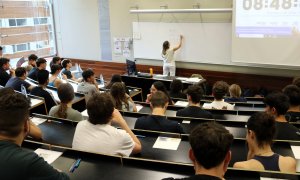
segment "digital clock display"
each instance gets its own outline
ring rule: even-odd
[[[298,0],[243,0],[243,9],[246,10],[261,10],[265,8],[266,9],[271,9],[278,10],[282,9],[284,10],[288,10],[292,8],[296,8],[300,7],[300,1]]]

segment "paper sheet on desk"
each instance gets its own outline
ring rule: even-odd
[[[300,159],[300,146],[293,146],[292,144],[291,148],[294,155],[295,159]]]
[[[34,117],[30,119],[33,123],[37,126],[45,122],[46,120],[47,122],[47,119],[37,118],[38,117]]]
[[[282,179],[274,178],[260,177],[260,180],[288,180],[286,179]]]
[[[82,112],[81,111],[82,116],[88,117],[87,109],[85,110]]]
[[[182,77],[178,77],[175,79],[183,81],[187,81],[188,79],[189,78]]]
[[[189,103],[186,101],[178,101],[173,105],[183,107],[187,107]]]
[[[197,78],[189,78],[185,81],[187,82],[196,83],[200,82],[201,79]]]
[[[56,160],[56,159],[62,155],[62,152],[53,151],[44,149],[42,149],[39,148],[34,151],[38,156],[39,156],[43,158],[44,158],[45,161],[49,164],[50,164]]]
[[[177,150],[179,145],[181,141],[181,139],[179,138],[175,138],[163,137],[159,136],[153,146],[153,148],[163,149],[172,150]]]
[[[144,107],[142,105],[138,104],[136,104],[137,112],[138,112]]]

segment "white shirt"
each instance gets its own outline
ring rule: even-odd
[[[172,64],[175,63],[174,58],[174,50],[172,49],[168,49],[166,52],[165,56],[164,54],[163,57],[164,63]]]
[[[223,99],[222,101],[214,101],[211,103],[204,103],[203,106],[204,109],[221,109],[234,110],[234,105],[230,104],[226,102],[225,103]]]
[[[94,125],[87,120],[85,120],[78,123],[75,132],[72,147],[79,150],[98,153],[117,155],[128,156],[130,155],[135,145],[134,141],[126,131],[118,129],[108,124],[100,125]]]

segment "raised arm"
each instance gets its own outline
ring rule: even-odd
[[[183,39],[183,37],[184,36],[180,35],[180,41],[178,45],[178,46],[173,48],[173,51],[176,51],[181,48]]]

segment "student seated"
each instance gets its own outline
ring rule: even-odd
[[[49,77],[49,81],[48,85],[54,87],[58,88],[61,83],[62,85],[63,81],[59,78],[62,68],[60,65],[55,64],[51,66],[51,73],[50,71],[51,76]],[[62,74],[62,78],[66,80],[67,79],[66,75]]]
[[[36,67],[36,62],[38,58],[35,54],[30,54],[28,57],[28,61],[27,63],[23,63],[22,66],[23,67],[25,68],[28,73],[35,67]]]
[[[169,103],[169,100],[165,93],[161,91],[157,91],[154,95],[153,93],[151,100],[150,105],[152,109],[152,115],[145,116],[141,117],[138,118],[135,124],[135,129],[142,129],[155,131],[159,131],[177,133],[184,133],[183,129],[179,123],[175,121],[168,120],[165,114],[167,108]]]
[[[247,126],[247,132],[246,139],[248,146],[248,150],[247,161],[237,162],[234,165],[235,168],[238,168],[263,171],[261,170],[275,171],[279,171],[287,173],[296,173],[296,163],[295,159],[287,156],[285,157],[273,152],[271,148],[276,129],[275,125],[275,121],[273,116],[264,112],[258,112],[251,116],[246,124]]]
[[[42,139],[42,133],[39,127],[36,126],[33,122],[29,120],[30,132],[29,130],[28,136],[29,136],[35,139]],[[9,96],[13,94],[15,94],[15,92],[12,88],[8,87],[7,87],[0,89],[0,98],[2,97]],[[30,106],[30,103],[29,104]]]
[[[232,84],[229,88],[230,97],[225,98],[225,102],[247,102],[247,100],[243,97],[241,97],[242,92],[240,86],[236,84]]]
[[[300,89],[300,77],[295,77],[293,80],[292,84],[298,86]]]
[[[131,98],[126,92],[124,84],[121,82],[117,82],[113,84],[110,90],[110,93],[113,98],[115,104],[115,108],[119,110],[126,111],[137,112],[137,108],[136,108],[135,104]]]
[[[10,68],[10,60],[6,58],[1,58],[1,55],[0,57],[0,85],[4,87],[10,78],[15,76],[15,72],[14,70]],[[5,71],[9,70],[10,73],[9,74]]]
[[[88,120],[80,121],[77,125],[74,136],[72,147],[75,149],[91,152],[108,154],[126,156],[137,153],[141,152],[141,144],[137,137],[135,136],[118,110],[114,109],[114,104],[111,97],[108,93],[102,93],[96,92],[90,99],[87,104],[87,112],[89,116]],[[112,126],[111,127],[111,123],[115,123],[123,129],[118,129]]]
[[[115,82],[122,82],[122,79],[120,75],[118,74],[113,74],[111,79],[109,83],[107,84],[105,88],[108,89],[110,89]]]
[[[85,96],[86,104],[90,98],[94,93],[99,92],[98,85],[95,79],[94,72],[90,69],[86,69],[82,74],[82,76],[84,81],[79,84],[77,88],[77,92],[85,95]]]
[[[202,123],[194,128],[190,135],[189,140],[191,145],[191,149],[189,151],[189,157],[193,163],[195,171],[195,175],[185,178],[181,180],[220,180],[224,179],[224,174],[226,173],[229,163],[231,159],[231,153],[230,148],[232,144],[233,140],[233,135],[223,126],[217,123]],[[163,180],[171,180],[175,178],[166,178]]]
[[[177,98],[186,99],[187,95],[182,92],[183,88],[183,85],[181,81],[182,80],[174,79],[170,85],[170,90],[169,94],[171,98]]]
[[[58,96],[60,100],[61,104],[56,106],[52,107],[49,113],[50,116],[67,119],[75,121],[80,121],[84,118],[82,118],[82,114],[76,110],[75,111],[72,107],[72,101],[74,98],[74,90],[72,85],[68,83],[64,83],[60,85],[57,90]]]
[[[66,59],[61,62],[62,66],[64,69],[62,70],[62,74],[66,75],[67,79],[74,80],[72,81],[80,82],[80,80],[75,78],[75,76],[71,73],[70,68],[71,70],[72,65],[71,61],[68,59]]]
[[[200,106],[200,101],[203,95],[203,91],[201,87],[197,85],[191,85],[193,86],[189,86],[187,90],[187,97],[189,104],[189,106],[183,109],[177,111],[176,116],[189,117],[199,118],[203,118],[212,119],[213,117],[211,113],[207,111],[202,109]]]
[[[174,103],[170,97],[169,94],[166,89],[165,85],[160,81],[157,81],[153,83],[150,89],[150,94],[147,95],[146,103],[150,103],[151,99],[153,95],[154,94],[158,91],[160,91],[164,93],[166,94],[164,95],[166,95],[168,99],[169,105],[174,105]]]
[[[275,139],[280,140],[294,140],[299,141],[300,139],[300,130],[296,127],[291,124],[286,120],[285,115],[287,111],[289,108],[289,98],[281,92],[276,92],[278,93],[272,93],[267,96],[264,98],[264,102],[266,105],[265,111],[275,117],[275,121],[276,130]]]
[[[219,109],[228,110],[232,110],[234,109],[234,105],[228,104],[230,103],[224,102],[224,101],[223,97],[227,94],[228,90],[228,84],[226,82],[222,81],[217,81],[213,86],[212,92],[214,97],[214,101],[211,103],[204,103],[203,108],[206,109]]]
[[[15,93],[0,97],[0,155],[1,159],[0,163],[1,173],[1,179],[43,179],[48,180],[52,179],[61,180],[66,180],[70,178],[64,173],[60,172],[47,163],[44,159],[40,157],[35,153],[31,151],[26,150],[20,147],[27,134],[31,131],[30,127],[29,114],[29,110],[30,106],[28,101],[24,95],[18,93]]]
[[[47,62],[44,58],[39,58],[36,62],[37,67],[33,67],[28,74],[28,76],[29,78],[34,80],[37,81],[37,72],[40,70],[46,70]]]
[[[285,116],[287,120],[287,121],[292,122],[300,121],[300,89],[298,86],[294,85],[288,85],[283,89],[283,93],[289,97],[290,106]]]
[[[26,89],[27,92],[30,92],[33,88],[35,86],[31,86],[28,82],[25,81],[27,73],[25,68],[23,67],[18,67],[15,71],[15,73],[16,77],[10,78],[8,82],[6,83],[5,87],[10,87],[17,91],[22,92],[21,88],[22,84]]]
[[[60,65],[61,67],[61,58],[57,56],[56,56],[54,57],[53,57],[51,62],[50,63],[50,67],[52,67],[52,65]]]
[[[38,86],[34,87],[31,91],[31,94],[36,96],[43,97],[45,101],[47,112],[49,112],[52,107],[56,105],[56,101],[55,101],[51,92],[47,91],[46,87],[47,87],[49,80],[49,72],[46,70],[40,70],[36,72],[38,73],[37,74]]]

